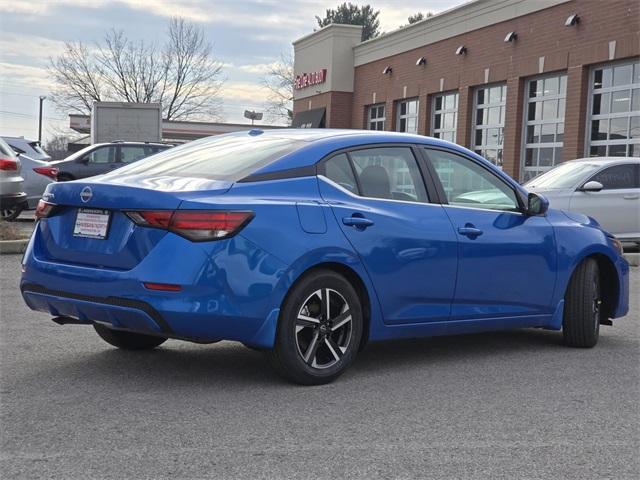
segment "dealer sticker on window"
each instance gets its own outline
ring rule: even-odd
[[[76,219],[74,227],[73,235],[79,237],[84,237],[96,239],[106,239],[110,218],[110,213],[108,210],[96,209],[79,209],[77,213]]]

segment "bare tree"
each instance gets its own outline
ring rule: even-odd
[[[169,22],[166,42],[161,46],[143,41],[133,42],[121,31],[111,30],[105,34],[103,43],[91,49],[80,42],[66,43],[64,53],[50,62],[50,69],[56,84],[52,97],[55,103],[61,108],[88,114],[94,101],[153,102],[162,102],[164,118],[170,120],[197,118],[217,119],[220,115],[221,64],[214,59],[212,46],[206,39],[203,29],[174,16]]]
[[[294,76],[293,59],[290,54],[281,54],[280,60],[271,66],[266,76],[261,79],[262,85],[269,91],[267,113],[273,118],[285,121],[290,125],[293,119],[293,94]]]
[[[64,53],[55,59],[51,59],[50,71],[56,84],[52,94],[52,99],[59,108],[79,113],[85,113],[89,112],[94,101],[102,101],[103,97],[101,93],[102,77],[94,59],[85,45],[80,42],[67,42],[65,46]]]
[[[46,144],[45,147],[46,152],[51,156],[53,160],[57,160],[65,158],[68,154],[68,144],[70,139],[67,135],[61,134],[57,134],[50,138]]]

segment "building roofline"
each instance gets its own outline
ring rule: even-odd
[[[316,30],[292,42],[292,45],[297,46],[301,44],[305,43],[311,40],[316,40],[330,35],[333,30],[337,30],[350,31],[350,33],[355,33],[355,31],[361,32],[362,26],[358,25],[342,24],[330,24],[318,30]]]

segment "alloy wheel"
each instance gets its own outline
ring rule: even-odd
[[[299,310],[295,323],[295,336],[298,352],[304,362],[312,368],[325,369],[333,366],[340,361],[350,346],[352,335],[352,317],[350,307],[344,296],[334,289],[323,288],[317,290],[306,299]]]

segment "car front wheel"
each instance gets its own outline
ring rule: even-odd
[[[589,348],[595,346],[598,340],[602,311],[601,307],[602,303],[598,265],[594,259],[588,258],[577,267],[570,281],[565,298],[563,325],[563,335],[565,344],[574,347]]]
[[[361,304],[355,289],[344,277],[332,271],[326,270],[319,270],[310,273],[298,282],[289,292],[281,310],[275,346],[270,353],[276,370],[284,377],[296,383],[307,385],[317,385],[331,382],[343,373],[355,359],[363,332],[363,318]]]

